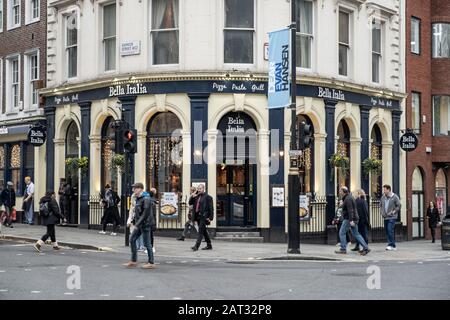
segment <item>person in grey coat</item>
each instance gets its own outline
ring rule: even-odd
[[[383,195],[380,201],[380,213],[384,219],[384,223],[388,244],[385,250],[391,251],[396,250],[395,235],[395,224],[398,218],[401,208],[401,203],[399,197],[391,191],[391,186],[386,184],[383,187]]]

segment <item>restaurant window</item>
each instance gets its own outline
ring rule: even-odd
[[[435,23],[432,27],[432,50],[433,58],[450,58],[450,23]]]
[[[435,204],[439,211],[440,215],[445,215],[447,211],[447,178],[443,169],[439,168],[436,174],[435,181],[435,192],[436,204]]]
[[[379,127],[376,123],[372,130],[371,135],[370,158],[378,160],[382,160],[382,135]],[[380,199],[382,190],[382,172],[378,173],[380,174],[370,173],[370,194],[373,199]]]
[[[115,130],[111,126],[112,122],[114,121],[113,117],[108,117],[104,122],[102,127],[101,146],[101,185],[102,191],[106,184],[108,184],[117,192],[117,176],[113,170],[112,159],[115,153],[111,148],[114,144],[115,140]]]
[[[22,157],[21,156],[21,149],[20,144],[13,144],[11,145],[10,154],[10,167],[11,181],[13,184],[14,188],[16,192],[21,189],[19,189],[21,178],[20,174]]]
[[[116,4],[111,4],[103,6],[103,35],[104,57],[104,70],[107,71],[116,70]]]
[[[312,51],[313,33],[313,2],[308,0],[297,0],[296,11],[296,35],[297,39],[296,46],[296,55],[297,67],[309,69],[311,68]]]
[[[420,44],[421,39],[420,38],[421,24],[421,20],[417,18],[413,17],[411,19],[411,52],[416,54],[420,54]]]
[[[372,82],[376,83],[380,83],[381,79],[382,53],[382,24],[374,20],[372,24]]]
[[[339,75],[348,76],[348,67],[350,47],[350,13],[343,11],[339,11],[339,63],[338,67],[339,71]]]
[[[182,192],[182,176],[183,172],[182,167],[183,152],[182,129],[181,123],[176,115],[170,112],[163,112],[155,114],[149,122],[147,128],[147,188],[155,187],[160,192]]]
[[[254,56],[255,10],[255,5],[254,0],[225,0],[225,16],[224,39],[224,63],[243,64],[254,64]]]
[[[310,146],[304,150],[302,154],[299,158],[299,167],[300,189],[300,193],[305,194],[314,192],[314,140],[312,140]],[[297,115],[297,128],[299,127],[300,123],[304,122],[311,126],[311,136],[314,137],[314,128],[311,120],[308,116],[300,114],[301,115]]]
[[[22,180],[27,176],[33,177],[34,173],[34,155],[35,147],[27,143],[23,143],[23,150],[25,157],[24,162],[25,160],[25,166],[24,177],[20,180],[21,184],[23,182]]]
[[[411,96],[411,122],[412,128],[414,132],[419,134],[420,132],[420,112],[421,108],[420,107],[421,101],[421,97],[420,93],[414,92],[413,92]]]
[[[65,46],[66,52],[67,74],[67,78],[73,78],[77,77],[77,63],[78,41],[77,18],[76,14],[74,14],[65,17],[66,29],[66,41]]]
[[[450,135],[450,96],[433,96],[433,136],[443,135],[447,135],[446,136]]]
[[[78,128],[74,120],[69,125],[67,130],[66,143],[66,158],[78,158],[79,156],[79,147],[78,143],[79,137],[79,133]]]
[[[151,35],[152,39],[153,65],[172,64],[179,64],[179,0],[152,0],[151,14],[152,26]]]
[[[350,131],[348,126],[345,120],[342,120],[339,122],[337,134],[338,136],[337,150],[337,154],[343,157],[350,159]],[[340,174],[339,170],[336,170],[337,176],[337,188],[338,194],[340,188],[344,186],[350,189],[350,170],[346,171],[346,175]]]
[[[5,158],[6,160],[5,153],[5,147],[4,145],[0,145],[0,189],[4,188],[6,187],[5,174]]]

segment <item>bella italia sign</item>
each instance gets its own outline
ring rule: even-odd
[[[417,136],[412,132],[406,132],[405,134],[401,136],[400,141],[400,146],[403,150],[407,152],[414,151],[417,147],[419,142]]]
[[[34,126],[29,129],[28,136],[28,142],[33,146],[41,146],[45,143],[46,139],[46,128],[42,126]]]
[[[138,83],[136,84],[130,84],[122,85],[110,86],[109,89],[109,97],[121,96],[122,95],[133,95],[146,94],[148,93],[147,88],[142,84]]]

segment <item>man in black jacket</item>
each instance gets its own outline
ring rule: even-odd
[[[212,250],[212,246],[210,237],[208,232],[207,227],[213,219],[214,217],[213,201],[212,197],[205,193],[205,186],[202,184],[200,184],[197,189],[197,195],[189,200],[189,205],[193,205],[193,213],[192,217],[193,221],[197,221],[199,226],[198,236],[196,244],[191,248],[193,251],[197,251],[204,237],[208,245],[201,250]]]
[[[341,244],[341,249],[334,251],[339,254],[343,254],[347,253],[346,249],[347,245],[346,233],[350,228],[353,235],[359,243],[363,246],[363,250],[359,252],[361,255],[365,255],[370,252],[367,244],[363,238],[358,231],[358,224],[359,218],[354,197],[350,193],[347,187],[342,187],[340,190],[340,194],[342,198],[343,202],[342,209],[343,221],[339,232]]]
[[[148,262],[141,267],[144,269],[155,269],[154,261],[154,257],[151,243],[150,242],[150,238],[151,226],[155,224],[155,218],[154,214],[155,206],[149,197],[143,195],[144,187],[142,183],[136,183],[132,185],[134,194],[136,195],[136,200],[134,222],[135,227],[130,238],[130,244],[132,256],[129,262],[123,265],[129,268],[137,267],[137,248],[136,241],[142,234],[144,245],[147,250],[148,258]]]
[[[8,180],[7,184],[7,188],[4,189],[1,193],[1,203],[3,203],[4,204],[7,217],[6,225],[10,227],[11,228],[13,228],[12,223],[12,211],[16,204],[16,197],[12,182]]]

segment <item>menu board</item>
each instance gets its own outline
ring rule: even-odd
[[[160,218],[163,219],[177,219],[178,217],[178,194],[174,192],[165,192],[161,194],[160,205]]]
[[[300,221],[309,221],[311,217],[310,215],[309,204],[309,197],[306,195],[300,195],[299,198],[299,213]]]
[[[273,186],[272,189],[272,207],[284,207],[285,205],[285,191],[284,186]]]

